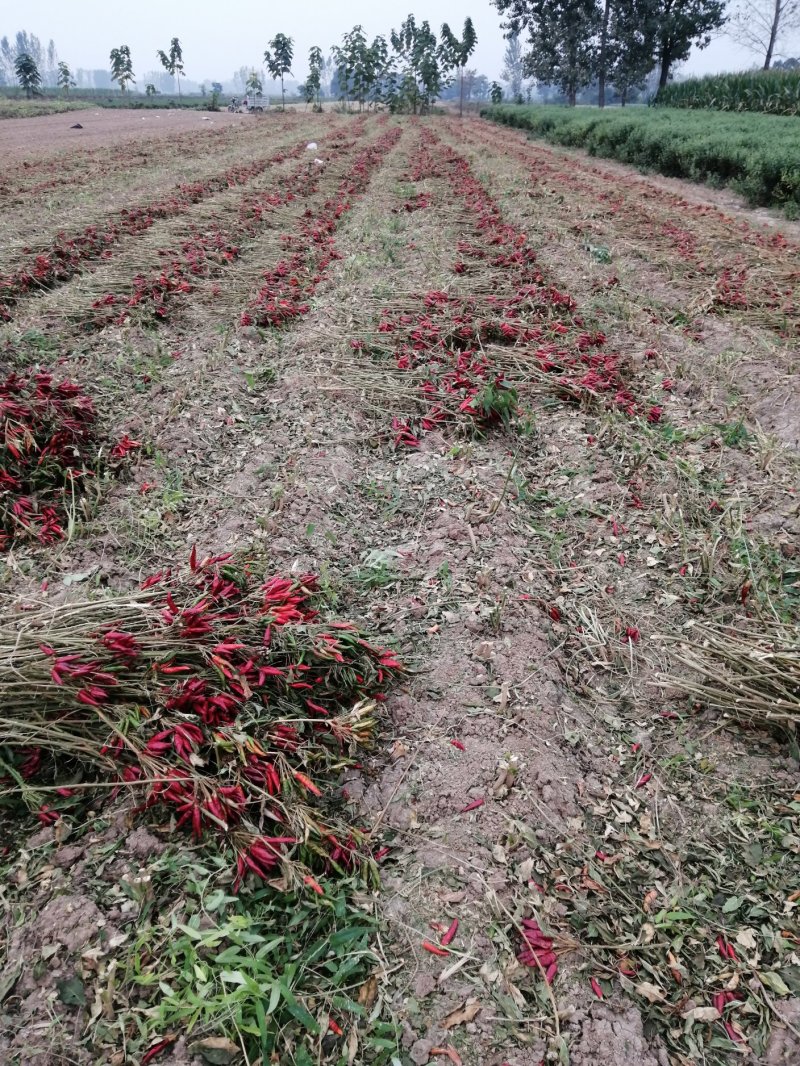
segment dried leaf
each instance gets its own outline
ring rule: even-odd
[[[641,982],[634,987],[636,992],[651,1003],[655,1003],[664,1001],[666,997],[665,993],[661,989],[649,982]]]
[[[736,942],[746,950],[750,951],[755,949],[757,945],[756,939],[753,930],[748,928],[744,928],[738,932],[735,938]]]
[[[453,1011],[444,1018],[441,1023],[443,1028],[448,1029],[472,1021],[480,1011],[481,1007],[477,999],[471,998],[466,1001],[463,1006]]]
[[[213,1066],[226,1066],[241,1057],[241,1048],[225,1037],[208,1037],[195,1042],[188,1048],[193,1054],[201,1056],[205,1061]]]
[[[358,1050],[358,1035],[356,1026],[353,1026],[350,1030],[347,1043],[347,1060],[348,1066],[353,1066]]]
[[[359,1004],[369,1009],[375,1002],[377,998],[379,989],[378,980],[375,975],[371,975],[361,987],[358,994],[357,1000]]]
[[[717,1008],[713,1007],[695,1007],[683,1013],[682,1017],[688,1021],[713,1022],[719,1019],[721,1015]]]
[[[658,892],[654,889],[650,889],[645,895],[643,902],[643,910],[648,914],[651,910],[653,905],[658,897]]]

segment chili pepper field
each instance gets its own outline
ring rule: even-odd
[[[475,118],[295,112],[115,140],[29,145],[11,155],[0,188],[0,1062],[27,1064],[266,1063],[662,1066],[800,1062],[800,785],[798,781],[800,702],[800,226],[718,190],[640,174]]]

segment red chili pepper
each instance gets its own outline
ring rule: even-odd
[[[293,776],[298,783],[314,795],[320,797],[322,796],[322,792],[306,775],[298,771],[292,771]]]
[[[459,927],[459,919],[454,919],[450,926],[441,938],[441,943],[444,947],[451,943],[455,936]]]
[[[317,895],[324,895],[324,891],[317,881],[310,875],[304,875],[303,880],[304,884],[312,889]]]
[[[640,788],[647,784],[652,778],[652,773],[644,773],[635,784],[635,788]]]
[[[481,798],[475,800],[468,804],[463,808],[461,809],[459,813],[466,813],[476,809],[482,806],[485,802],[485,798],[481,797]]]
[[[604,998],[603,990],[600,984],[596,978],[592,977],[590,980],[590,984],[593,991],[597,998],[602,999]]]
[[[462,752],[465,751],[465,747],[463,743],[459,740],[455,739],[451,739],[450,744]]]
[[[439,956],[448,956],[450,953],[446,950],[434,944],[427,940],[423,940],[421,944],[422,948],[432,954]]]
[[[141,1066],[144,1066],[173,1045],[176,1041],[177,1037],[168,1037],[155,1044],[146,1052],[141,1061]]]
[[[728,1036],[734,1043],[740,1043],[743,1041],[743,1037],[736,1031],[731,1022],[724,1020],[723,1025]]]
[[[343,1031],[341,1028],[333,1019],[329,1018],[328,1025],[328,1029],[336,1035],[341,1036],[343,1035]]]

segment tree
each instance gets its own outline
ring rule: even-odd
[[[409,107],[412,112],[428,110],[441,91],[443,78],[437,39],[426,20],[417,26],[413,15],[409,15],[401,25],[399,31],[391,30],[390,39],[400,65],[399,82],[393,79],[393,107]]]
[[[596,66],[598,78],[598,107],[605,108],[605,97],[606,81],[612,59],[612,50],[609,38],[609,26],[612,4],[612,0],[602,0],[602,10],[596,59]]]
[[[389,56],[389,47],[387,41],[382,35],[377,35],[368,49],[368,98],[373,104],[377,104],[385,98],[387,90],[393,79],[393,72],[392,63]]]
[[[293,57],[293,39],[279,32],[269,43],[270,47],[264,54],[264,58],[271,77],[281,81],[282,109],[285,110],[285,99],[284,76],[291,73],[291,69]]]
[[[40,92],[41,84],[41,76],[37,65],[32,56],[24,52],[16,56],[14,67],[15,73],[19,84],[26,93],[26,97],[30,98]]]
[[[71,70],[65,62],[58,62],[57,83],[64,93],[69,93],[70,89],[76,86]]]
[[[153,83],[147,83],[145,87],[145,95],[148,97],[152,97],[156,95],[159,91]]]
[[[673,64],[688,59],[693,44],[702,50],[710,43],[713,33],[726,23],[725,0],[659,0],[654,9],[654,17],[657,23],[656,44],[656,55],[659,67],[659,90],[666,87]]]
[[[613,84],[620,97],[622,106],[626,104],[631,92],[643,88],[655,63],[656,41],[658,27],[655,15],[656,6],[652,0],[613,0],[609,32],[612,52],[610,73]]]
[[[157,50],[156,54],[168,74],[177,81],[178,92],[179,98],[181,95],[180,78],[184,72],[184,67],[182,59],[182,50],[178,37],[172,37],[170,44],[170,49],[168,54],[161,50]]]
[[[223,88],[222,83],[214,80],[211,84],[212,93],[219,95],[223,93]]]
[[[336,78],[339,94],[346,104],[351,96],[359,102],[359,110],[369,101],[376,102],[381,94],[388,67],[388,46],[384,38],[378,35],[369,46],[362,25],[356,25],[352,30],[343,35],[342,45],[333,49]]]
[[[54,41],[51,38],[48,44],[43,79],[45,84],[52,86],[58,85],[58,78],[59,66],[58,55]]]
[[[263,92],[263,85],[260,77],[257,71],[254,68],[249,75],[246,84],[246,89],[248,93],[251,93],[255,96],[260,96]]]
[[[516,103],[523,103],[523,56],[519,33],[509,36],[504,56],[504,64],[501,76],[508,85],[511,98]]]
[[[125,45],[112,49],[110,54],[111,74],[112,81],[118,82],[120,89],[123,93],[127,91],[127,83],[131,82],[135,83],[135,78],[133,73],[131,56],[129,46]]]
[[[458,68],[460,75],[460,102],[459,115],[463,118],[463,109],[464,69],[477,44],[477,36],[471,18],[467,17],[464,22],[461,40],[453,34],[447,22],[443,24],[441,30],[442,41],[440,50],[445,66],[449,68]]]
[[[16,79],[15,63],[18,57],[23,54],[30,56],[41,74],[47,70],[47,54],[39,38],[34,34],[19,30],[11,43],[6,35],[0,41],[0,67],[8,84],[12,84]]]
[[[497,105],[501,103],[503,98],[503,91],[498,82],[494,81],[491,84],[490,93],[490,97],[492,104]]]
[[[763,69],[768,70],[772,64],[773,57],[782,40],[800,29],[800,0],[740,0],[731,18],[728,32],[732,38],[749,50],[764,57]]]
[[[527,28],[531,51],[524,57],[523,66],[525,74],[545,83],[557,85],[565,94],[570,105],[575,106],[577,92],[591,81],[597,62],[597,36],[601,26],[601,16],[595,0],[491,0],[500,13],[508,16],[504,27],[514,35]]]
[[[324,60],[321,49],[317,46],[312,46],[309,53],[309,73],[304,88],[306,103],[314,105],[314,110],[321,111],[321,82]]]

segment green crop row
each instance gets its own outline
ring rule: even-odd
[[[777,115],[793,116],[800,115],[800,70],[784,70],[754,71],[738,73],[711,75],[670,84],[658,93],[655,105],[680,108],[709,109],[740,112],[745,111],[764,112]]]
[[[740,114],[665,108],[643,108],[609,109],[500,105],[482,110],[482,116],[524,130],[556,144],[587,149],[589,154],[616,159],[644,170],[717,186],[728,186],[745,196],[750,204],[783,206],[792,218],[800,214],[800,122],[792,118],[752,113]]]

